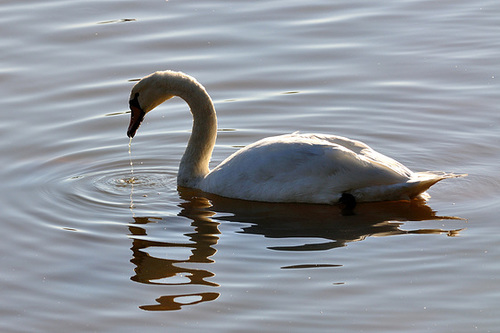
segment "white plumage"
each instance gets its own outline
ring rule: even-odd
[[[332,135],[295,133],[262,139],[234,153],[210,172],[208,165],[215,142],[217,130],[215,109],[208,93],[194,78],[179,72],[165,71],[154,73],[144,78],[135,85],[131,92],[130,105],[132,113],[128,133],[129,137],[133,137],[146,113],[166,100],[176,96],[183,98],[190,106],[193,117],[193,130],[187,147],[180,164],[178,176],[178,185],[197,189],[226,197],[267,202],[336,203],[346,193],[358,201],[408,200],[417,197],[426,198],[425,190],[442,179],[462,176],[440,172],[413,172],[400,163],[375,151],[362,142]]]

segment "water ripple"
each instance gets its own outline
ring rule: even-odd
[[[99,161],[99,156],[94,156],[94,162],[88,164],[84,162],[92,155],[88,152],[81,152],[68,156],[60,157],[49,162],[40,168],[44,175],[40,188],[43,193],[43,197],[51,199],[52,204],[56,203],[61,208],[65,207],[71,209],[87,207],[103,212],[112,211],[130,214],[129,210],[123,208],[134,208],[134,202],[168,191],[176,194],[175,171],[159,167],[164,164],[162,161],[149,159],[134,166],[134,170],[132,170],[126,154],[121,153],[121,158],[113,157]],[[68,163],[60,163],[60,161],[71,161]],[[47,174],[47,170],[51,170],[51,174]],[[102,151],[102,157],[107,153]]]

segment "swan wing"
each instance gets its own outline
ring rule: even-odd
[[[358,189],[406,183],[412,174],[410,170],[394,160],[374,151],[364,143],[337,136],[293,133],[292,134],[266,138],[246,147],[230,156],[205,177],[200,186],[202,190],[224,196],[252,200],[278,202],[304,202],[327,203],[337,202],[343,192],[351,192]]]

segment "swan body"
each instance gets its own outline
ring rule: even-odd
[[[193,129],[185,152],[180,163],[177,181],[179,186],[199,189],[203,191],[231,198],[260,201],[335,204],[346,194],[357,202],[395,200],[409,200],[415,198],[427,198],[425,191],[431,186],[442,179],[463,176],[441,172],[414,172],[395,160],[377,152],[362,142],[332,135],[295,133],[271,137],[260,140],[234,153],[211,171],[208,166],[215,143],[217,131],[217,122],[215,110],[210,97],[203,86],[192,77],[180,72],[164,71],[151,74],[143,78],[133,87],[130,98],[131,118],[127,136],[133,137],[146,114],[160,104],[176,95],[187,101],[193,116]]]

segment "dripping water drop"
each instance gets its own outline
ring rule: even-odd
[[[129,208],[132,210],[134,208],[133,195],[134,185],[136,178],[135,180],[134,174],[134,170],[132,156],[131,150],[132,138],[130,138],[129,145],[128,144],[129,150],[128,149],[129,154],[129,158],[131,170],[131,176],[126,182],[130,184],[131,185],[130,200]]]

